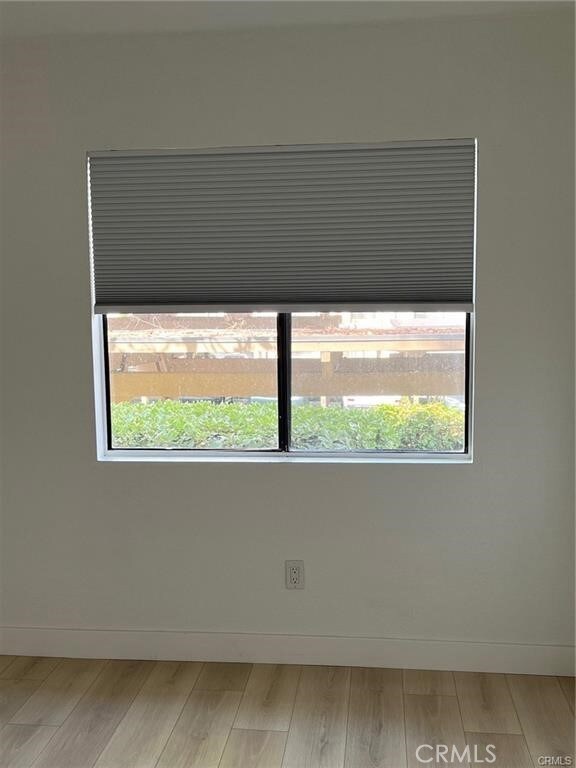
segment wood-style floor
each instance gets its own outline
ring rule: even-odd
[[[454,746],[460,755],[476,744],[478,761],[492,756],[485,748],[494,744],[496,768],[539,768],[539,757],[574,757],[574,679],[536,676],[335,667],[216,663],[62,659],[0,656],[0,768],[301,768],[417,768],[464,764],[457,760],[419,762],[416,755],[418,745],[431,745],[420,752],[421,759],[429,761],[435,744]]]

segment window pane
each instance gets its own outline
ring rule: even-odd
[[[292,448],[296,450],[386,450],[397,451],[462,452],[465,446],[466,314],[433,312],[342,312],[338,313],[300,313],[292,315]]]
[[[275,313],[214,314],[128,314],[107,316],[111,423],[111,443],[113,448],[242,449],[274,449],[278,447],[277,426],[277,370],[276,317]]]

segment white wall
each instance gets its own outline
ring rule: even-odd
[[[176,36],[20,39],[3,45],[2,176],[4,442],[3,619],[5,652],[294,658],[326,660],[428,666],[568,672],[573,623],[572,387],[573,287],[573,23],[568,11],[530,17],[414,22],[368,27],[317,27]],[[359,141],[478,136],[480,150],[475,464],[468,466],[113,464],[95,461],[84,157],[86,150]],[[308,570],[305,592],[283,589],[283,560],[302,557]],[[245,638],[242,633],[375,638],[368,653],[361,642]],[[192,634],[117,633],[121,630],[185,630]],[[110,629],[99,634],[40,629]],[[382,638],[407,638],[443,642],[397,643]]]

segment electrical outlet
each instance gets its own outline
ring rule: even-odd
[[[287,560],[285,563],[285,585],[287,589],[304,589],[304,561],[300,560]]]

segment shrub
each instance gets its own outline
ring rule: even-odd
[[[422,404],[409,402],[406,398],[398,405],[383,405],[365,409],[334,406],[323,408],[317,405],[294,405],[292,413],[292,439],[294,448],[304,450],[404,450],[459,451],[463,449],[464,415],[460,410],[440,402]],[[216,403],[205,401],[186,403],[169,399],[147,404],[125,402],[112,404],[112,424],[113,444],[115,448],[250,449],[276,448],[277,444],[277,411],[275,403]]]

